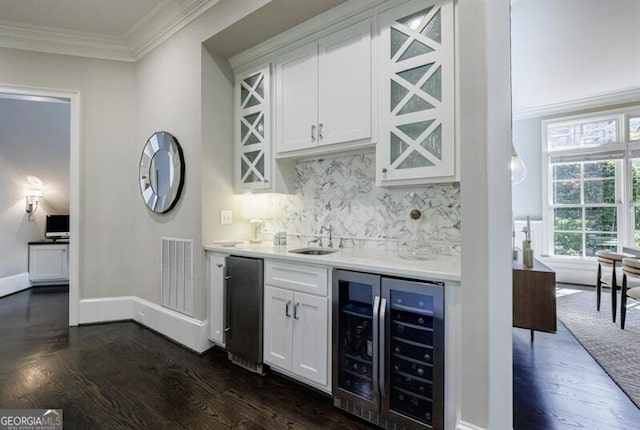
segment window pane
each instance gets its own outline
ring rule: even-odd
[[[580,204],[580,181],[569,181],[565,182],[554,182],[554,203],[559,204]]]
[[[614,178],[616,170],[615,165],[615,160],[605,160],[607,161],[589,162],[584,162],[584,178]]]
[[[613,252],[617,252],[617,234],[595,233],[586,233],[586,243],[585,256],[595,256],[597,251],[601,250],[605,250]]]
[[[548,147],[552,149],[577,146],[579,145],[578,131],[578,127],[574,126],[548,126]]]
[[[554,255],[577,256],[582,256],[582,233],[554,233]]]
[[[593,180],[584,182],[584,200],[585,204],[596,203],[602,203],[615,204],[615,179],[608,179],[606,180]]]
[[[580,163],[573,163],[569,164],[557,164],[553,166],[553,180],[571,179],[580,179]]]
[[[612,120],[605,120],[586,123],[582,125],[582,145],[602,144],[617,142],[616,120],[610,119]]]
[[[634,118],[629,118],[629,124],[628,122],[629,132],[629,140],[634,141],[640,140],[640,117],[636,117]]]
[[[616,207],[603,207],[601,208],[585,208],[585,229],[593,231],[615,232],[617,228],[616,215]]]
[[[566,125],[549,125],[547,131],[547,140],[549,149],[554,149],[569,148],[587,145],[599,145],[617,142],[617,121],[614,119],[606,119],[608,120],[588,121]]]
[[[554,208],[554,230],[575,230],[582,231],[582,208]]]

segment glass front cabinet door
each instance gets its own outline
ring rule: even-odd
[[[421,0],[407,3],[382,13],[379,18],[380,31],[379,48],[379,140],[377,152],[377,184],[381,186],[390,185],[403,185],[450,181],[457,180],[454,127],[454,69],[453,18],[452,1],[427,1]]]
[[[271,153],[270,82],[270,65],[263,66],[241,74],[237,74],[235,78],[235,103],[236,107],[235,124],[235,187],[239,191],[262,189],[270,188]]]

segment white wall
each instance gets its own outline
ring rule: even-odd
[[[233,139],[233,126],[234,110],[233,103],[220,103],[224,100],[233,100],[233,73],[226,60],[202,48],[202,55],[202,166],[201,184],[202,204],[202,243],[207,244],[216,239],[244,239],[250,236],[249,222],[242,221],[242,199],[233,194],[233,177],[234,171],[233,146],[229,144]],[[219,212],[223,209],[233,210],[233,225],[219,225]]]
[[[36,211],[33,222],[28,221],[25,209],[25,197],[28,187],[24,172],[15,168],[13,164],[7,161],[0,150],[0,279],[28,272],[28,241],[41,240],[44,229],[44,218],[47,213],[43,210]]]
[[[512,195],[513,215],[514,219],[526,219],[527,215],[534,219],[542,219],[542,178],[541,155],[542,150],[541,135],[541,118],[530,118],[513,122],[513,145],[523,161],[527,170],[527,175],[524,181],[518,184],[512,186]]]
[[[514,111],[530,107],[534,107],[632,88],[640,88],[640,27],[637,22],[640,15],[640,2],[625,0],[520,0],[513,3],[511,10],[512,24],[512,53],[513,99]]]
[[[80,214],[71,214],[79,217],[82,240],[79,244],[80,258],[80,298],[104,297],[130,294],[137,255],[131,246],[137,239],[132,226],[131,209],[137,186],[137,164],[139,155],[131,159],[128,152],[135,143],[135,71],[134,64],[7,49],[0,49],[2,64],[0,68],[0,84],[81,91],[81,101],[80,171],[81,177]]]
[[[457,132],[460,145],[461,170],[462,282],[460,310],[461,382],[461,418],[466,428],[512,429],[512,317],[511,256],[511,201],[509,164],[511,149],[510,116],[509,35],[509,1],[458,1],[457,42],[458,46],[457,63],[459,78],[457,116]]]
[[[134,271],[133,287],[129,293],[155,303],[160,303],[160,237],[167,236],[194,240],[195,296],[195,318],[206,319],[206,298],[203,241],[203,200],[211,212],[204,215],[217,220],[217,208],[233,201],[231,156],[233,149],[233,123],[229,120],[232,116],[233,101],[228,73],[203,51],[201,43],[267,1],[223,1],[210,9],[189,25],[135,64],[136,74],[135,98],[137,102],[136,142],[141,142],[139,148],[131,149],[129,156],[136,161],[143,142],[156,130],[166,130],[175,135],[183,148],[186,166],[185,186],[181,200],[173,210],[164,216],[150,213],[137,196],[132,208],[134,230],[137,240],[132,245],[139,269]],[[231,225],[225,228],[214,221],[212,230],[207,230],[207,237],[223,237],[239,227]],[[203,100],[203,74],[213,79],[206,88],[207,100]],[[221,173],[212,185],[212,171]],[[203,165],[207,170],[205,177],[207,186],[203,186]],[[214,117],[202,117],[203,112]],[[207,134],[203,135],[203,127]],[[211,218],[206,223],[211,224]]]

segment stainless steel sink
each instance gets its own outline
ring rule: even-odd
[[[302,249],[297,249],[289,251],[291,253],[301,254],[308,255],[324,255],[331,254],[339,251],[334,249],[314,248],[300,248]]]

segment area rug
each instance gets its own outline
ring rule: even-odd
[[[587,351],[609,375],[620,388],[626,393],[636,406],[640,409],[640,305],[632,300],[628,301],[627,316],[624,330],[620,330],[620,311],[618,307],[616,324],[612,323],[611,314],[610,294],[609,290],[603,290],[601,308],[600,312],[596,311],[596,300],[595,291],[584,291],[564,289],[559,289],[557,303],[558,317]]]

